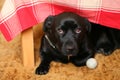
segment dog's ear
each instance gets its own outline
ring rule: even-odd
[[[45,20],[43,26],[43,31],[47,32],[45,31],[47,31],[53,26],[54,22],[54,16],[48,16]]]
[[[86,28],[89,33],[91,30],[91,24],[86,18],[85,20]]]

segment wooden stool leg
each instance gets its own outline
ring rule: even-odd
[[[34,67],[34,50],[33,37],[33,29],[31,28],[22,32],[22,44],[23,58],[23,63],[25,67],[32,68]]]

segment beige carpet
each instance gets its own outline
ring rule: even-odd
[[[36,60],[36,64],[34,68],[32,69],[25,68],[22,63],[22,59],[21,44],[21,36],[19,35],[13,40],[10,42],[6,42],[6,41],[2,35],[0,33],[0,80],[119,80],[120,78],[120,50],[116,50],[112,55],[108,56],[104,56],[100,54],[98,54],[97,53],[96,58],[98,62],[99,63],[97,68],[93,70],[89,69],[86,67],[76,67],[70,63],[69,64],[65,64],[53,62],[51,64],[50,72],[46,75],[35,75],[34,73],[35,69],[39,63],[40,61],[39,57],[38,56],[39,53],[38,52],[40,40],[39,39],[42,33],[39,32],[41,31],[38,25],[34,28],[35,48]]]

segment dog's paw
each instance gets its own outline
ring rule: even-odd
[[[40,66],[36,68],[35,74],[42,75],[47,74],[49,70],[49,66]]]
[[[100,48],[100,49],[96,51],[103,54],[106,56],[112,54],[113,50],[108,48]]]

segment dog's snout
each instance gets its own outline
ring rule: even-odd
[[[65,48],[68,53],[70,53],[74,50],[75,46],[73,41],[69,39],[70,40],[67,40],[65,44]]]

